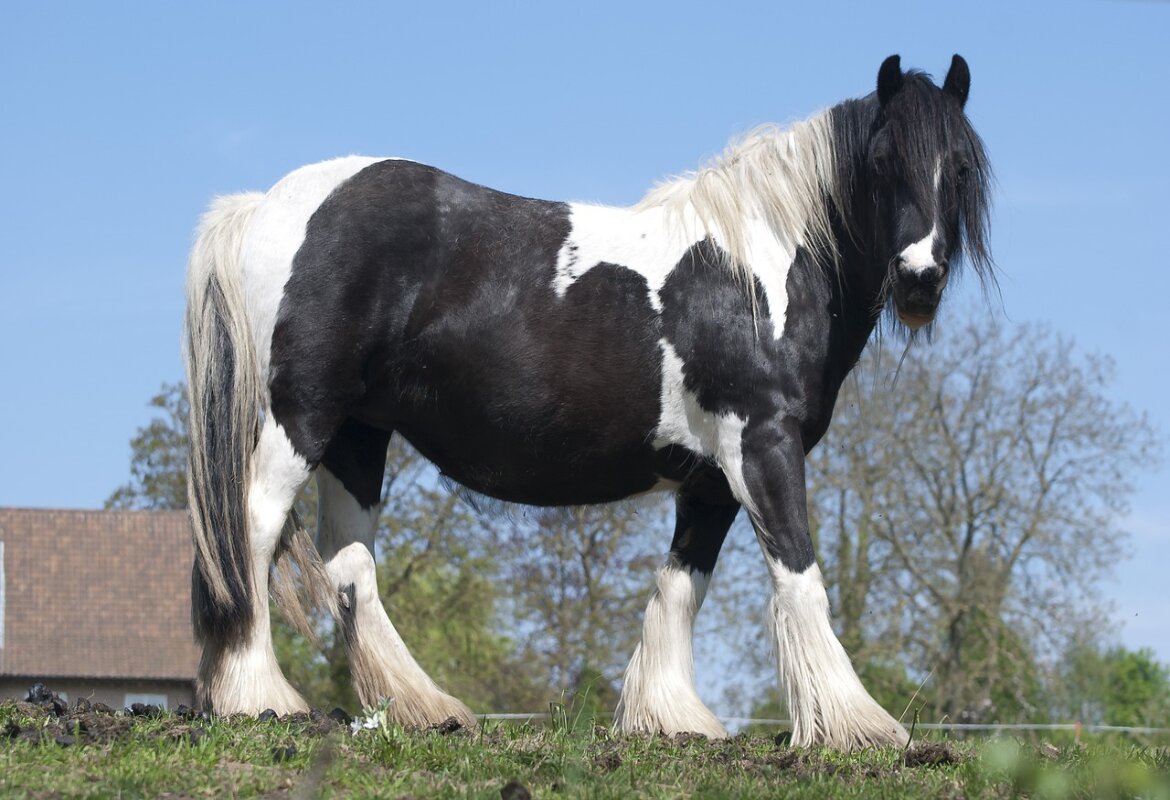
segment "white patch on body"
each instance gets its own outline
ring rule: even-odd
[[[662,309],[660,292],[667,278],[689,249],[708,235],[721,247],[725,247],[719,230],[705,230],[688,207],[681,212],[659,206],[631,209],[579,204],[570,204],[570,233],[558,253],[553,287],[558,297],[564,297],[569,287],[591,269],[604,263],[626,268],[642,276],[647,282],[651,306],[659,313]],[[750,219],[742,225],[751,270],[763,287],[773,325],[773,336],[778,339],[783,333],[787,303],[786,280],[795,256],[796,247],[761,219]]]
[[[753,274],[760,282],[767,305],[769,317],[772,323],[772,337],[778,340],[784,333],[788,301],[787,280],[796,255],[797,246],[761,220],[752,220],[747,227],[749,234],[748,252]]]
[[[569,287],[591,269],[605,263],[627,268],[644,277],[648,285],[650,303],[657,312],[663,310],[659,293],[667,277],[696,240],[667,227],[665,211],[658,207],[639,212],[623,208],[577,204],[570,204],[571,231],[558,253],[553,287],[558,297],[564,297]]]
[[[725,728],[700,699],[695,688],[692,646],[694,618],[704,599],[709,583],[709,575],[683,568],[669,561],[656,574],[656,589],[645,612],[642,637],[626,670],[621,695],[615,715],[617,725],[625,732],[661,732],[670,735],[687,732],[701,733],[711,738],[726,737]]]
[[[467,727],[475,725],[474,716],[463,703],[441,691],[415,660],[389,618],[379,596],[374,555],[374,536],[379,513],[378,507],[363,509],[355,498],[333,474],[322,466],[316,472],[319,495],[318,520],[318,549],[326,563],[326,570],[339,597],[354,684],[363,705],[372,707],[382,700],[391,699],[390,714],[403,725],[424,727],[454,717]]]
[[[801,573],[793,573],[777,560],[771,559],[765,550],[774,590],[770,608],[770,626],[776,649],[779,678],[793,724],[793,746],[824,745],[845,751],[889,744],[904,744],[907,740],[906,730],[872,699],[856,675],[850,660],[831,627],[828,599],[819,568],[815,563]]]
[[[744,480],[742,465],[742,436],[747,420],[735,414],[715,414],[703,409],[694,394],[686,389],[684,382],[683,362],[670,343],[663,339],[658,342],[662,353],[662,383],[660,399],[660,418],[654,433],[653,445],[659,449],[672,445],[681,446],[701,456],[714,459],[726,476],[733,494],[752,514],[756,512]]]
[[[267,194],[254,215],[242,248],[241,259],[244,292],[258,356],[261,375],[266,385],[273,330],[284,288],[291,273],[293,258],[303,243],[309,218],[337,186],[368,166],[387,159],[351,156],[301,167],[283,178]]]

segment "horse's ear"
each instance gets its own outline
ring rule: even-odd
[[[943,91],[955,97],[962,108],[966,104],[970,87],[970,73],[968,65],[961,55],[954,54],[951,65],[943,85]]]
[[[900,65],[900,56],[896,54],[888,57],[882,62],[878,75],[877,91],[880,104],[884,107],[903,85],[903,75]]]

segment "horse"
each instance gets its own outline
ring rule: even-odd
[[[293,712],[307,708],[274,659],[267,606],[277,572],[295,561],[302,581],[320,592],[344,635],[358,697],[367,705],[390,697],[390,713],[405,726],[475,721],[470,709],[436,685],[411,655],[379,599],[373,550],[388,442],[397,433],[461,487],[504,501],[547,507],[604,503],[652,491],[673,491],[677,511],[673,539],[646,609],[641,637],[626,670],[614,722],[624,732],[727,734],[695,690],[691,635],[725,536],[742,507],[751,521],[772,583],[768,622],[795,743],[847,750],[906,742],[906,730],[868,695],[831,626],[829,603],[807,523],[804,459],[828,428],[839,389],[882,317],[910,337],[933,324],[945,286],[963,260],[987,277],[990,163],[964,111],[970,87],[969,65],[955,54],[941,87],[893,55],[879,66],[875,90],[786,127],[756,128],[697,171],[665,181],[630,208],[556,202],[505,194],[410,160],[351,156],[298,168],[266,192],[219,197],[202,219],[188,266],[185,359],[190,402],[189,498],[196,555],[192,585],[194,627],[203,651],[196,684],[199,704],[218,713]],[[315,543],[292,519],[293,498],[314,474],[320,495]]]

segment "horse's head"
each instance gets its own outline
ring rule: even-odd
[[[877,89],[878,111],[870,137],[867,158],[869,193],[875,203],[875,256],[889,264],[882,301],[892,301],[899,320],[913,330],[932,321],[953,268],[965,254],[982,274],[991,262],[986,248],[988,164],[980,141],[963,112],[970,86],[970,72],[963,58],[955,54],[941,90],[923,72],[903,72],[897,54],[886,59],[879,70]]]

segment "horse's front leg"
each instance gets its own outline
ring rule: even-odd
[[[872,699],[858,678],[848,656],[831,628],[828,599],[816,560],[808,527],[803,447],[797,423],[788,419],[755,426],[749,425],[743,437],[741,492],[748,496],[741,498],[749,511],[772,578],[773,593],[768,620],[774,637],[779,675],[793,724],[792,742],[800,747],[819,744],[845,750],[907,742],[905,729]]]
[[[621,695],[615,715],[618,727],[627,732],[664,733],[670,735],[689,732],[719,739],[727,735],[721,723],[699,698],[694,683],[692,640],[694,619],[703,601],[722,543],[739,509],[722,474],[713,468],[697,469],[676,495],[676,527],[669,558],[656,574],[656,587],[645,612],[642,637],[625,672]]]

